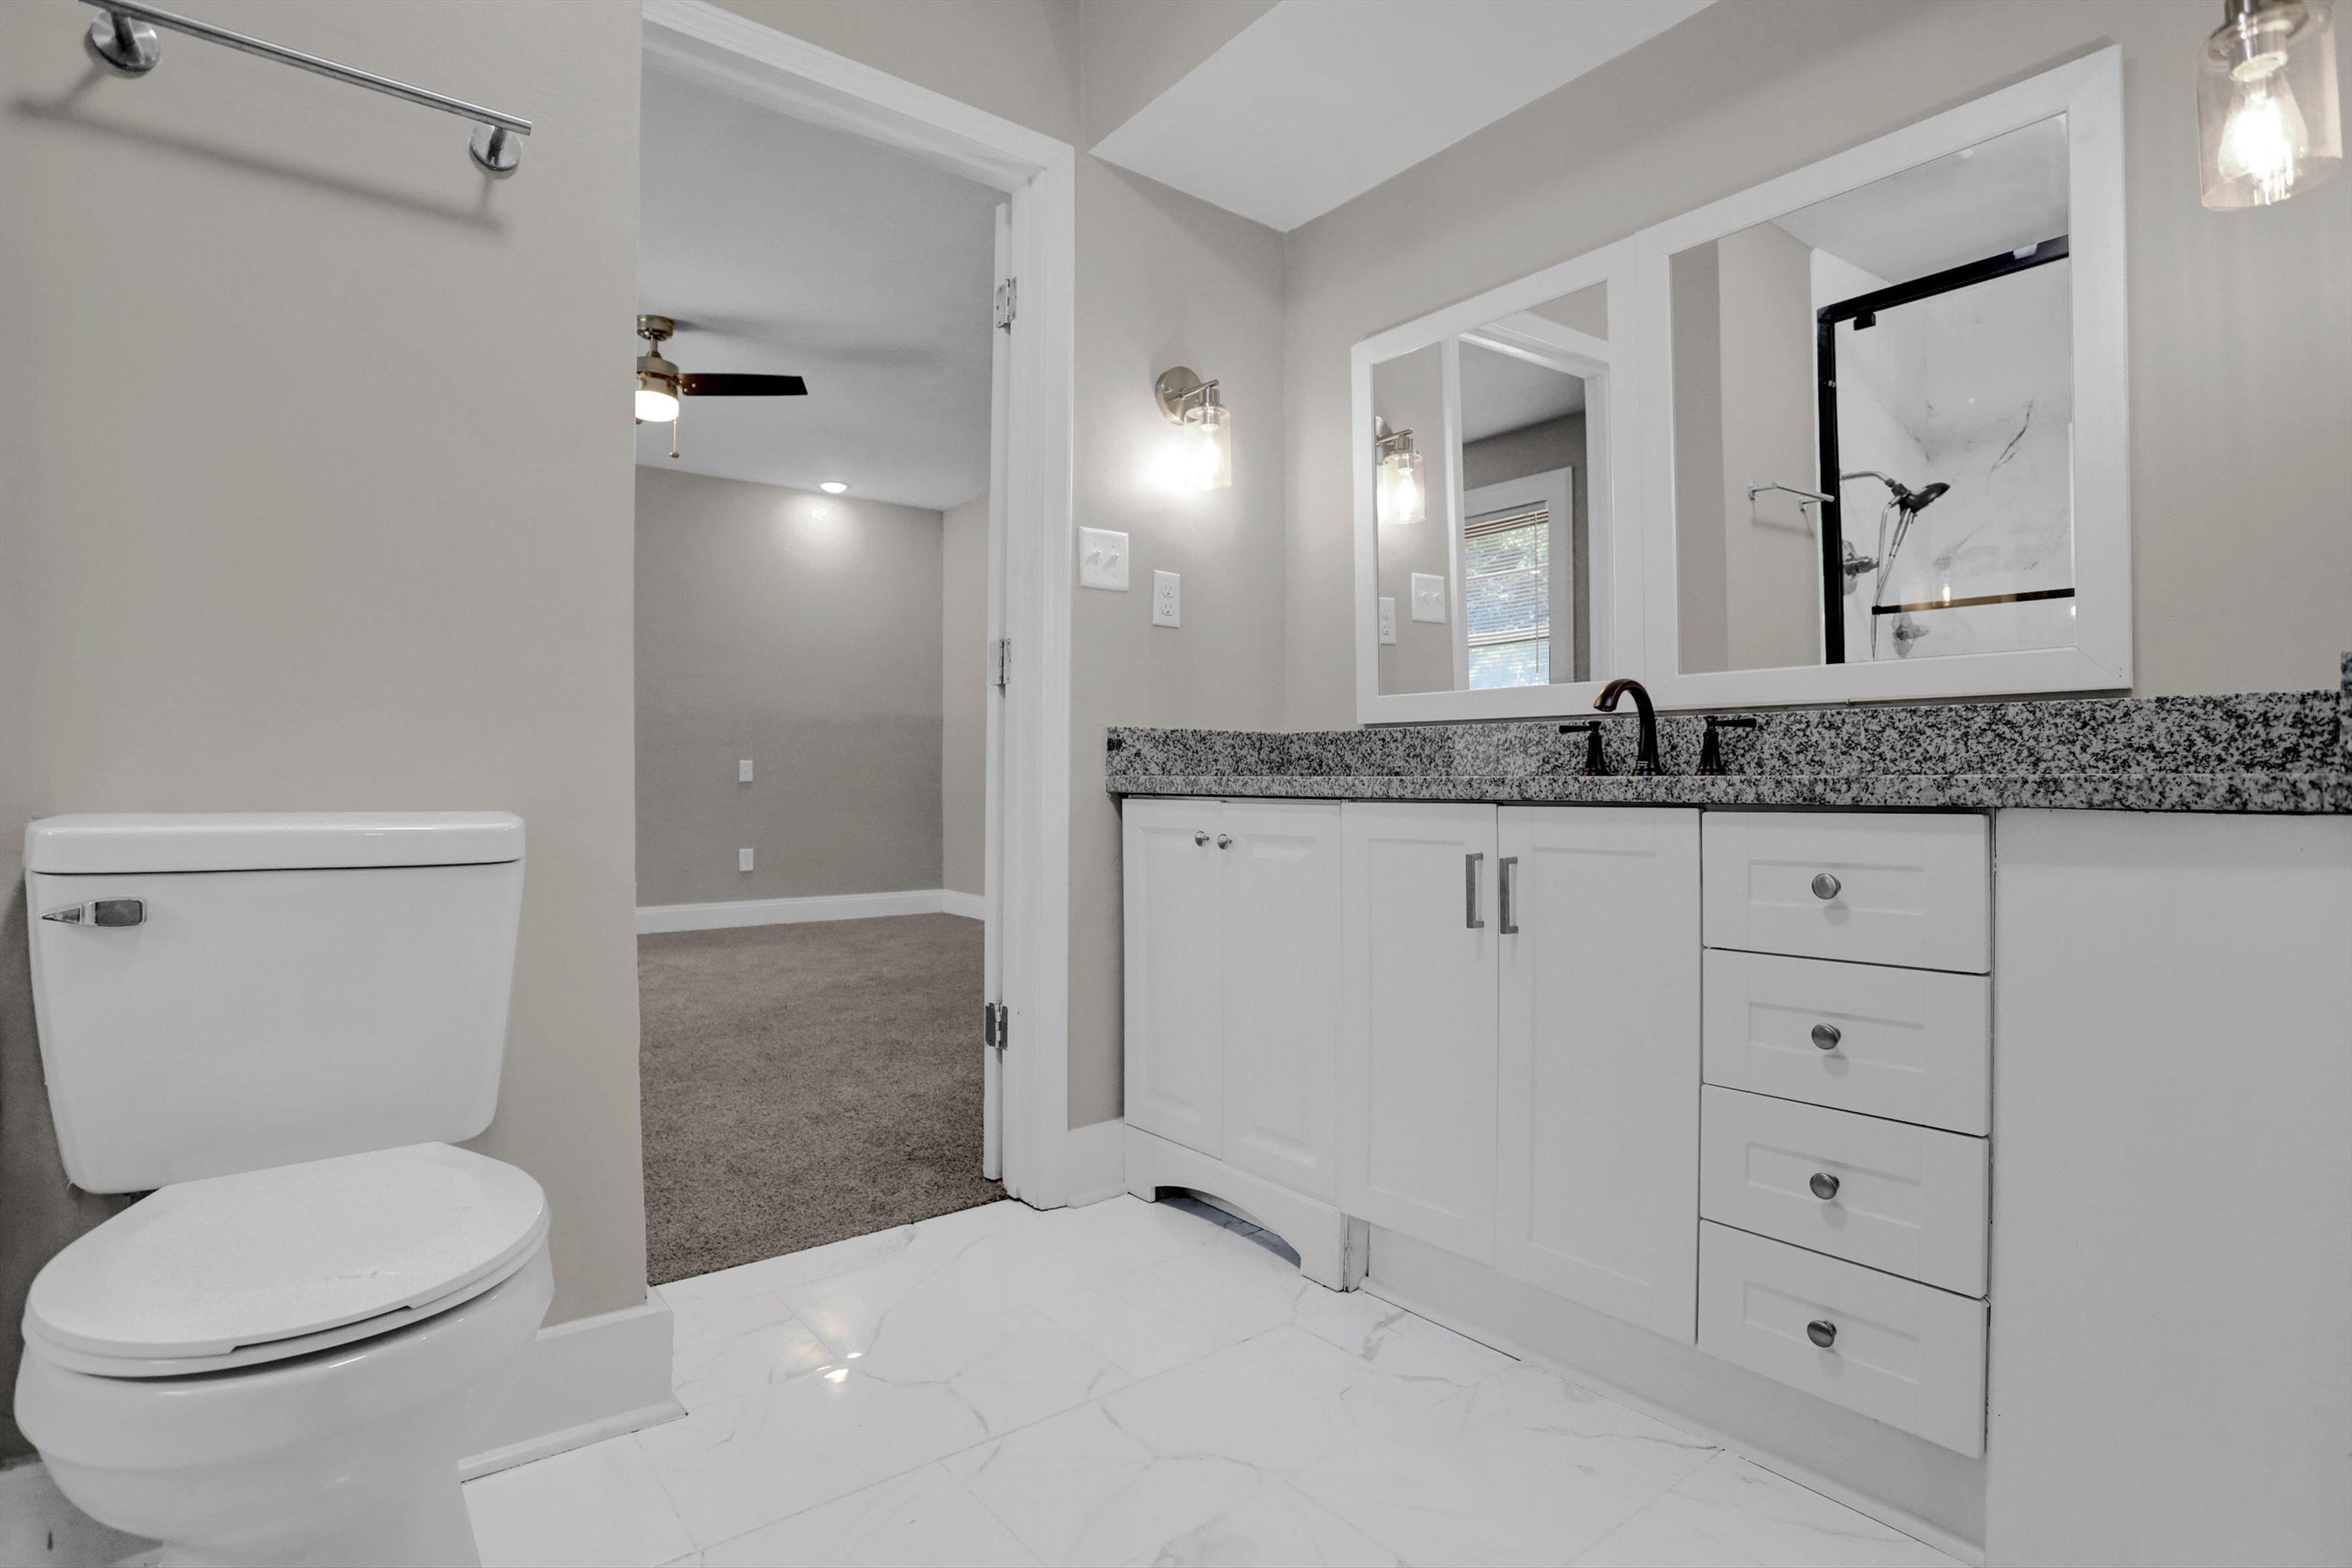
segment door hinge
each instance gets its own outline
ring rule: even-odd
[[[999,285],[994,294],[994,326],[1000,330],[1010,331],[1017,314],[1017,279],[1007,279]]]
[[[1009,685],[1011,640],[1007,637],[991,640],[988,646],[988,665],[991,684],[1000,691],[1008,690]]]
[[[1003,1003],[986,1003],[983,1007],[983,1042],[985,1047],[997,1052],[1001,1060],[1009,1045],[1009,1010]]]

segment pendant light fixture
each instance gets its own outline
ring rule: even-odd
[[[2197,67],[2203,205],[2218,209],[2266,205],[2284,200],[2323,182],[2342,159],[2342,140],[2332,18],[2327,0],[2224,0],[2224,23],[2208,38]]]
[[[1375,420],[1376,483],[1375,489],[1377,520],[1383,526],[1419,523],[1426,519],[1426,498],[1422,456],[1414,447],[1411,428],[1390,432],[1384,420]]]
[[[1186,367],[1179,366],[1163,373],[1155,382],[1155,397],[1162,415],[1179,426],[1175,446],[1166,456],[1161,471],[1166,483],[1181,491],[1204,491],[1226,488],[1233,482],[1230,414],[1218,398],[1218,381],[1202,380]]]

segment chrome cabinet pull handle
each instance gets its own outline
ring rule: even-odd
[[[1812,1343],[1821,1348],[1828,1349],[1833,1346],[1837,1333],[1837,1326],[1832,1322],[1825,1319],[1811,1321],[1806,1327],[1807,1335]]]
[[[1825,1202],[1834,1200],[1841,1186],[1839,1177],[1828,1173],[1816,1173],[1810,1178],[1809,1188],[1814,1196]]]
[[[1810,884],[1811,890],[1817,899],[1825,901],[1834,900],[1842,889],[1842,883],[1835,875],[1826,872],[1815,874]]]
[[[1202,847],[1207,845],[1211,837],[1206,830],[1196,830],[1193,838],[1196,847]]]
[[[1520,928],[1515,921],[1515,883],[1518,857],[1506,857],[1498,859],[1498,923],[1500,934],[1515,935],[1519,933]]]
[[[1469,853],[1465,856],[1465,929],[1477,930],[1485,929],[1485,922],[1479,916],[1479,889],[1480,865],[1485,858],[1484,853]]]
[[[1836,1026],[1826,1023],[1819,1023],[1811,1026],[1810,1033],[1811,1041],[1818,1048],[1823,1051],[1833,1051],[1842,1041],[1842,1032]]]

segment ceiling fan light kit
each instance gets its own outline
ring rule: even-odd
[[[678,331],[675,319],[656,314],[637,315],[636,332],[648,345],[647,352],[637,357],[634,410],[637,424],[670,422],[673,428],[671,458],[678,458],[677,429],[684,396],[749,396],[804,395],[807,390],[804,379],[797,375],[749,373],[685,373],[661,353],[661,344]]]

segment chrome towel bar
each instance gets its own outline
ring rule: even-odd
[[[475,162],[487,172],[501,175],[511,172],[520,162],[519,137],[531,134],[532,121],[259,39],[135,0],[81,0],[98,10],[86,40],[91,54],[123,75],[143,75],[160,60],[161,47],[155,30],[161,27],[478,122],[468,146]]]

